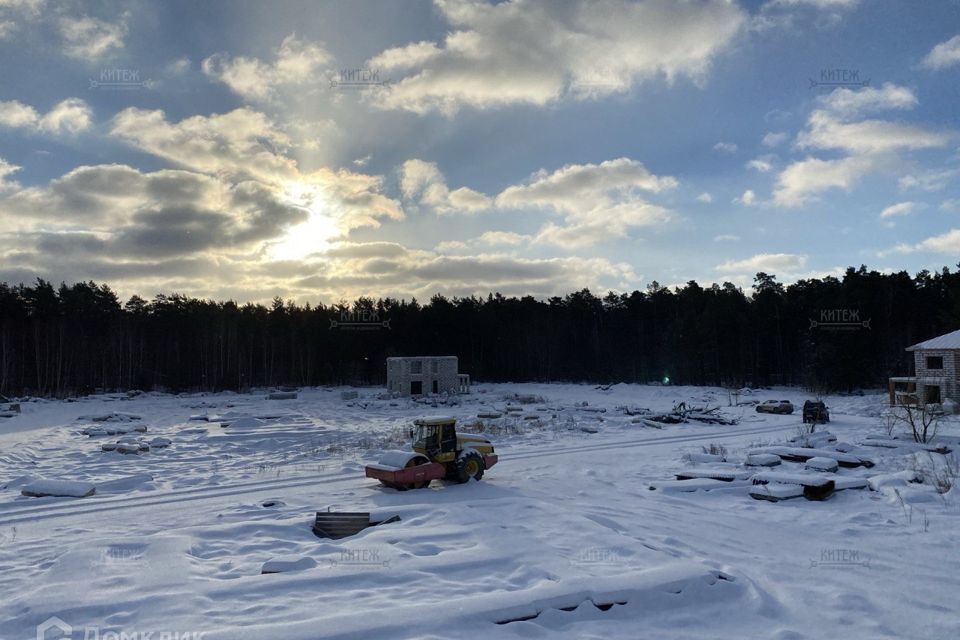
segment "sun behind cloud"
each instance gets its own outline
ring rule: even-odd
[[[273,260],[298,260],[315,253],[324,251],[332,246],[332,240],[341,234],[335,218],[330,213],[328,205],[320,191],[307,185],[294,184],[287,188],[286,195],[291,203],[306,210],[309,215],[304,222],[291,226],[283,238],[269,246],[268,254]]]

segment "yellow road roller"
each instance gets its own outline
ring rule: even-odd
[[[492,443],[482,436],[457,433],[455,417],[436,416],[416,419],[411,430],[412,451],[394,451],[385,453],[378,463],[368,465],[365,469],[366,477],[378,479],[383,485],[401,490],[427,487],[432,480],[443,479],[464,483],[472,478],[479,480],[483,477],[484,471],[497,463],[498,459]]]

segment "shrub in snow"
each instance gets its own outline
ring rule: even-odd
[[[912,464],[912,471],[919,475],[925,482],[934,486],[941,495],[949,493],[957,482],[957,478],[960,474],[960,457],[955,453],[947,455],[937,455],[930,453],[926,453],[926,458],[921,458],[919,454],[915,455]]]
[[[943,416],[943,409],[938,405],[917,404],[919,405],[901,405],[891,409],[891,414],[896,422],[907,427],[914,441],[918,443],[930,443],[938,432]]]
[[[714,456],[719,456],[721,460],[726,460],[727,454],[727,449],[723,445],[711,443],[707,446],[702,446],[703,453]]]
[[[726,458],[722,455],[711,454],[707,453],[688,453],[683,456],[683,460],[688,462],[695,463],[725,462]]]

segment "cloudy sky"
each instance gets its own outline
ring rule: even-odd
[[[581,288],[622,291],[692,280],[748,285],[758,270],[787,281],[841,272],[848,265],[913,272],[960,262],[960,3],[956,0],[642,0],[594,0],[270,2],[59,2],[0,0],[0,280],[107,281],[123,295],[168,292],[244,300],[284,297],[326,303],[362,295],[401,297],[485,293],[555,295]]]

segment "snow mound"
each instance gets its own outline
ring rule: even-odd
[[[910,470],[876,475],[867,479],[871,490],[878,491],[883,487],[892,486],[905,486],[909,483],[916,483],[921,479],[917,471]]]
[[[82,498],[90,496],[94,494],[96,489],[94,485],[89,483],[63,480],[37,480],[28,484],[23,487],[21,492],[23,496],[38,497],[51,496],[74,497]]]
[[[746,457],[745,466],[761,466],[768,467],[780,465],[782,461],[778,455],[774,454],[757,453],[755,454],[751,454]]]
[[[826,457],[814,457],[807,460],[805,466],[807,469],[830,472],[837,471],[839,464],[835,459]]]
[[[145,433],[148,428],[144,425],[112,425],[108,426],[100,426],[88,427],[81,432],[90,437],[120,435],[130,433]]]

